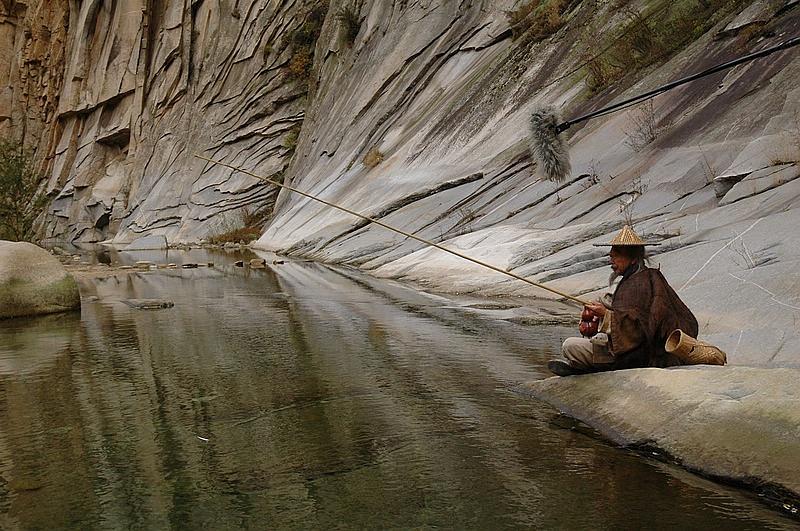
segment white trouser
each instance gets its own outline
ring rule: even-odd
[[[615,360],[609,352],[607,347],[591,343],[589,339],[581,337],[570,337],[565,340],[562,346],[562,354],[570,363],[573,367],[583,369],[601,369],[605,368]]]

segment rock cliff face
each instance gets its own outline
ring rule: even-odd
[[[701,322],[701,336],[725,348],[733,364],[800,366],[800,338],[794,325],[800,311],[800,289],[795,272],[800,259],[800,238],[795,228],[800,202],[800,88],[800,52],[787,50],[672,90],[645,104],[573,127],[567,132],[573,171],[562,185],[539,179],[527,151],[528,120],[532,107],[546,103],[558,105],[569,118],[800,34],[799,2],[717,2],[709,16],[700,15],[710,2],[560,3],[562,24],[544,37],[513,39],[506,13],[525,2],[437,2],[373,3],[362,8],[363,23],[352,48],[322,53],[316,67],[320,80],[289,175],[294,186],[467,254],[568,292],[589,297],[602,291],[608,275],[604,250],[590,244],[608,241],[629,216],[639,231],[661,242],[653,257]],[[547,295],[538,290],[298,196],[281,192],[271,224],[258,244],[268,249],[362,267],[378,276],[408,280],[436,290],[504,295]],[[627,55],[626,76],[609,84],[604,78],[625,53],[623,44],[641,51]],[[670,55],[668,42],[651,43],[660,30],[671,39],[687,39]],[[662,48],[664,59],[644,61],[649,49],[633,36]]]
[[[266,175],[282,174],[293,148],[286,138],[302,120],[307,87],[285,78],[290,52],[285,36],[303,22],[304,2],[237,2],[128,0],[30,1],[4,1],[0,24],[3,101],[0,121],[6,133],[25,138],[26,144],[39,148],[37,154],[49,175],[47,190],[53,198],[45,224],[45,237],[92,242],[114,237],[118,241],[129,241],[142,234],[164,234],[171,240],[191,240],[238,225],[246,206],[249,213],[272,206],[274,190],[258,180],[205,164],[192,156],[196,153],[225,160]]]
[[[286,76],[296,58],[288,35],[307,21],[310,2],[153,0],[45,2],[6,1],[2,23],[3,75],[10,70],[11,115],[22,113],[23,87],[30,87],[36,146],[48,152],[50,207],[45,225],[48,237],[125,242],[145,234],[163,234],[172,242],[199,239],[239,223],[246,208],[271,210],[272,217],[258,245],[266,249],[358,266],[378,276],[403,279],[446,291],[539,295],[543,293],[303,198],[275,190],[256,179],[192,158],[195,151],[264,175],[281,177],[298,188],[571,293],[599,293],[606,280],[604,251],[590,245],[608,239],[629,216],[639,231],[661,241],[655,260],[700,318],[702,335],[727,349],[731,363],[799,365],[800,337],[795,331],[800,291],[794,272],[800,260],[800,240],[795,229],[800,188],[800,54],[794,48],[703,79],[655,98],[652,102],[573,127],[567,134],[574,170],[560,186],[540,179],[528,154],[528,118],[535,105],[556,104],[567,118],[800,34],[800,7],[796,0],[568,1],[397,0],[356,4],[356,17],[343,16],[352,4],[331,0],[319,35],[308,85]],[[350,41],[342,30],[348,21],[355,30]],[[50,28],[46,39],[33,35],[43,26]]]
[[[0,137],[14,137],[27,147],[39,153],[40,170],[45,174],[50,170],[47,155],[53,152],[55,144],[58,140],[56,117],[61,88],[63,84],[66,44],[68,36],[69,8],[67,0],[55,0],[48,2],[37,2],[33,5],[25,2],[7,1],[0,3]]]

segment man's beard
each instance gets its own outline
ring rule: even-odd
[[[618,279],[622,277],[624,273],[627,269],[623,271],[623,273],[618,273],[613,268],[608,280],[610,286]],[[645,260],[641,260],[635,263],[637,267],[633,269],[631,274],[645,267],[647,263],[645,258]],[[632,264],[627,267],[631,268],[633,264]]]

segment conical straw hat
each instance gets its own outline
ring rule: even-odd
[[[658,244],[644,241],[629,225],[625,225],[617,235],[607,244],[593,244],[596,246],[633,246],[656,245],[660,245]]]

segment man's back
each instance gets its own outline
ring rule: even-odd
[[[666,339],[673,330],[680,329],[693,337],[697,337],[698,325],[696,318],[672,288],[658,269],[643,267],[637,272],[623,279],[618,286],[612,301],[613,323],[610,336],[610,348],[615,358],[614,369],[655,366],[660,367],[680,365],[680,361],[664,350]]]

